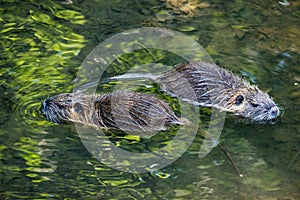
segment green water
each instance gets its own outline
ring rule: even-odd
[[[242,1],[238,0],[234,1],[153,1],[118,0],[108,1],[97,0],[91,1],[75,1],[71,4],[66,1],[1,1],[0,16],[0,93],[0,136],[0,199],[7,199],[239,199],[300,199],[300,122],[300,2],[291,0],[287,7],[275,1]],[[247,79],[269,93],[284,110],[279,122],[273,125],[244,124],[229,116],[225,123],[221,137],[222,142],[232,154],[244,177],[240,178],[229,161],[219,148],[215,148],[205,158],[200,160],[197,153],[201,139],[200,134],[196,137],[190,149],[174,163],[158,171],[140,174],[120,172],[102,164],[90,154],[81,142],[73,126],[58,125],[46,121],[40,114],[41,101],[51,95],[72,91],[74,79],[83,60],[96,45],[108,38],[123,31],[144,26],[163,27],[182,32],[198,41],[208,52],[216,63]],[[156,55],[157,60],[169,60],[165,55]]]

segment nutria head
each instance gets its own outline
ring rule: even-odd
[[[278,117],[280,113],[279,109],[269,95],[263,92],[255,86],[250,85],[250,83],[234,75],[230,72],[213,64],[201,62],[192,62],[194,63],[182,64],[177,66],[172,70],[159,77],[158,80],[162,85],[165,90],[182,99],[204,107],[211,107],[219,109],[219,110],[229,112],[236,116],[246,119],[252,122],[263,123],[269,123],[273,121]],[[188,87],[192,88],[195,94],[195,98],[185,89]]]
[[[47,120],[56,123],[61,123],[59,124],[74,122],[85,123],[89,124],[93,122],[94,118],[90,117],[94,111],[94,107],[92,103],[91,103],[93,99],[90,97],[76,94],[72,93],[65,93],[61,94],[51,97],[49,97],[42,102],[42,106],[41,110],[43,114]]]
[[[67,122],[70,116],[69,109],[65,109],[68,108],[69,108],[71,104],[71,98],[70,100],[66,100],[54,97],[47,97],[42,103],[41,111],[47,120],[56,123],[63,123]],[[67,97],[68,95],[66,94],[65,96]]]
[[[228,99],[226,104],[225,109],[230,112],[234,115],[247,119],[253,122],[262,123],[274,123],[276,119],[280,113],[278,106],[274,102],[271,97],[267,94],[258,89],[257,87],[248,85],[248,87],[233,92],[230,99]]]

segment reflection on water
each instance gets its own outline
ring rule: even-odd
[[[235,1],[229,2],[217,1],[201,2],[192,0],[186,1],[143,1],[74,1],[68,4],[63,1],[45,1],[14,3],[9,1],[1,3],[0,66],[0,132],[1,136],[0,153],[0,192],[1,199],[41,198],[56,199],[62,198],[135,199],[262,199],[282,198],[299,199],[300,175],[300,140],[299,111],[300,59],[299,1],[290,1],[290,5],[283,5],[275,1]],[[217,63],[248,79],[270,93],[284,110],[280,122],[274,125],[255,125],[238,123],[229,116],[224,128],[221,141],[231,152],[245,178],[239,178],[227,159],[219,148],[215,148],[208,156],[200,161],[198,154],[202,139],[200,133],[186,153],[174,163],[163,169],[147,174],[132,174],[114,170],[100,163],[90,155],[81,142],[73,126],[61,126],[45,121],[40,114],[40,103],[44,99],[55,94],[72,91],[72,82],[83,59],[94,46],[105,39],[124,30],[142,26],[156,26],[169,28],[180,31],[194,38],[202,44]],[[169,59],[158,53],[157,58],[161,61]],[[134,143],[134,139],[123,139],[127,144]],[[126,70],[126,63],[119,69]]]

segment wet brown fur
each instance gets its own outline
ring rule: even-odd
[[[47,98],[42,105],[42,111],[48,120],[57,123],[68,123],[73,122],[96,127],[118,129],[120,130],[140,133],[142,132],[147,133],[163,130],[170,124],[180,124],[180,121],[173,112],[170,106],[165,102],[151,95],[129,92],[116,92],[114,93],[99,95],[84,95],[80,93],[67,93]]]
[[[255,86],[250,85],[250,83],[234,75],[230,72],[213,64],[201,62],[193,62],[195,63],[182,64],[178,65],[172,70],[158,77],[158,81],[164,88],[167,91],[175,96],[192,103],[198,105],[205,107],[213,107],[223,111],[229,112],[233,114],[252,121],[265,123],[266,121],[275,119],[279,114],[279,109],[269,95],[265,93]],[[243,97],[243,101],[240,103],[236,102],[239,95]],[[192,87],[192,93],[186,91],[185,87]]]

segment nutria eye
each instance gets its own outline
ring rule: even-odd
[[[79,103],[75,103],[74,106],[74,110],[75,112],[80,114],[81,113],[83,112],[83,108],[81,104]]]
[[[254,103],[252,103],[250,104],[254,107],[258,107],[258,104]]]
[[[242,95],[238,95],[236,98],[236,102],[235,103],[236,105],[240,105],[244,100],[244,97]]]

